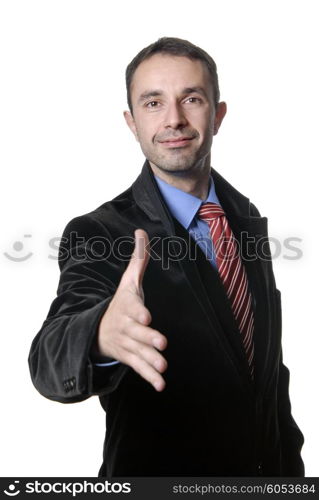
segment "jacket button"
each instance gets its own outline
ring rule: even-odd
[[[65,392],[68,392],[75,388],[76,380],[75,376],[70,379],[68,379],[63,381],[63,385]]]
[[[70,382],[67,380],[63,382],[63,385],[65,392],[69,392],[70,388]]]
[[[258,465],[257,469],[258,471],[258,475],[261,476],[263,475],[263,469],[261,461]]]

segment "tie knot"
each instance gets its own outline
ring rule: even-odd
[[[225,215],[224,211],[221,206],[214,203],[208,202],[203,204],[200,208],[198,212],[198,217],[206,221],[209,221]]]

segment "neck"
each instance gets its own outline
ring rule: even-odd
[[[199,165],[185,172],[179,172],[163,170],[163,169],[150,162],[149,163],[152,170],[155,175],[167,183],[185,192],[203,200],[207,198],[208,194],[210,175],[210,156],[204,160],[202,165]]]

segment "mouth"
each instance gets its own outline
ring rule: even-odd
[[[170,138],[166,140],[162,141],[158,141],[165,147],[172,148],[177,148],[186,146],[195,138],[193,137],[179,137],[177,138]]]

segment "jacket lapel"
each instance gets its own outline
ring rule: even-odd
[[[197,251],[198,263],[190,259],[180,259],[180,265],[187,281],[200,305],[204,311],[227,356],[232,360],[247,386],[251,390],[250,378],[248,368],[248,364],[238,329],[231,311],[229,302],[218,274],[206,260],[204,255],[186,231],[171,215],[159,191],[151,169],[146,160],[140,175],[132,186],[133,195],[137,204],[148,216],[153,222],[157,222],[162,234],[173,237],[183,237],[193,247],[190,251]],[[270,344],[268,322],[269,312],[268,296],[266,288],[269,262],[263,262],[258,254],[258,242],[262,239],[267,242],[267,218],[250,215],[250,201],[229,184],[222,176],[212,169],[212,173],[215,184],[216,193],[222,205],[234,234],[240,244],[247,275],[253,298],[255,318],[255,384],[260,384],[267,365]]]
[[[191,255],[196,255],[196,260],[192,259],[184,259],[181,263],[184,273],[195,293],[212,325],[211,331],[218,336],[219,342],[227,356],[231,359],[246,384],[251,385],[251,379],[249,373],[249,368],[240,333],[237,327],[225,289],[220,279],[218,272],[207,259],[205,255],[200,248],[191,237],[188,237],[188,232],[175,220],[177,236],[183,238],[188,242]]]
[[[264,380],[266,367],[269,365],[269,360],[271,340],[270,336],[271,328],[270,322],[271,314],[271,307],[269,293],[271,286],[269,282],[269,276],[272,276],[272,268],[268,238],[267,218],[258,216],[250,215],[251,207],[249,200],[235,189],[219,174],[214,170],[212,171],[217,195],[224,209],[235,236],[240,245],[242,258],[247,274],[249,284],[253,299],[255,327],[254,339],[255,353],[255,382],[256,388],[260,388]],[[266,252],[269,256],[268,259],[264,258]]]

